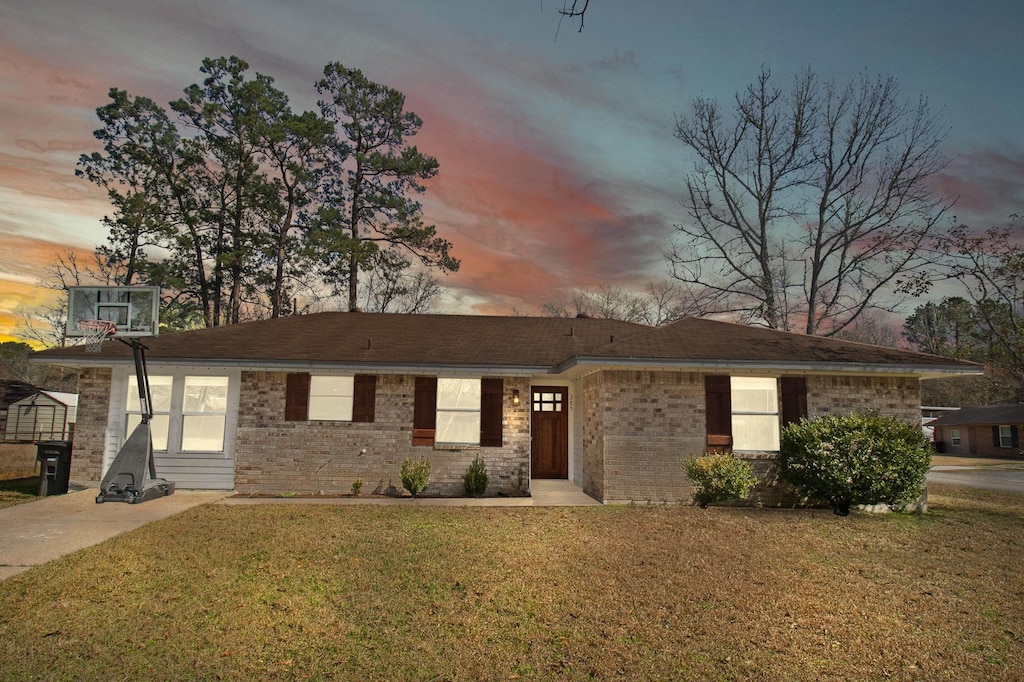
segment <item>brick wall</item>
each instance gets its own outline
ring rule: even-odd
[[[109,408],[111,383],[111,368],[88,368],[81,371],[78,384],[79,401],[73,441],[72,460],[70,476],[74,481],[98,484],[102,477],[102,469]]]
[[[584,434],[584,491],[597,499],[607,501],[639,501],[658,502],[687,500],[691,498],[692,487],[682,470],[683,456],[703,453],[705,436],[703,375],[690,372],[605,371],[585,378],[583,384]]]
[[[896,377],[854,377],[832,376],[808,376],[807,381],[808,416],[812,418],[827,415],[842,415],[875,411],[885,417],[891,417],[916,425],[920,424],[920,386],[918,378]]]
[[[704,374],[694,372],[656,372],[602,371],[582,379],[584,491],[601,501],[688,502],[692,499],[692,486],[683,472],[682,458],[705,453],[705,422]],[[846,377],[808,376],[808,411],[810,417],[876,410],[882,414],[917,424],[920,416],[919,387],[917,379],[897,377]],[[795,498],[777,478],[774,453],[743,453],[741,457],[750,461],[760,482],[751,495],[752,503],[772,506],[794,504]]]
[[[939,426],[934,428],[934,440],[942,449],[945,454],[1013,458],[1021,457],[1024,452],[1021,447],[1002,447],[993,435],[993,428],[1000,425],[986,424],[981,425]],[[952,445],[952,430],[958,430],[960,434],[960,445]],[[1024,424],[1011,425],[1017,429],[1018,434],[1024,433]]]
[[[236,456],[235,488],[242,493],[350,493],[353,479],[362,479],[364,493],[401,494],[400,466],[404,458],[429,458],[431,462],[430,482],[423,495],[462,495],[465,470],[478,454],[485,460],[489,479],[487,495],[510,494],[525,491],[529,483],[529,399],[523,400],[518,408],[511,405],[512,389],[518,389],[521,396],[529,396],[529,379],[504,378],[503,447],[447,449],[411,445],[414,398],[414,376],[382,375],[377,377],[375,419],[374,423],[318,422],[290,422],[284,420],[286,372],[242,372]]]

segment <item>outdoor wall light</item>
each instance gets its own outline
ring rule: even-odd
[[[518,389],[512,389],[512,406],[520,406],[520,393]]]

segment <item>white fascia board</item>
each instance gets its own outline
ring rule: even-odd
[[[881,374],[915,376],[922,378],[975,375],[983,374],[983,367],[919,365],[856,363],[737,361],[715,360],[672,360],[641,358],[611,358],[577,356],[563,363],[557,369],[557,373],[567,372],[575,368],[595,368],[645,370],[726,370],[755,371],[781,373],[849,374],[874,375]]]

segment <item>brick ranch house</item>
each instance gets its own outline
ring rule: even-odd
[[[233,489],[241,493],[349,493],[354,478],[363,481],[363,492],[400,493],[400,468],[404,457],[431,459],[430,495],[462,495],[462,477],[473,458],[482,457],[489,473],[488,495],[528,493],[530,479],[570,479],[598,501],[689,502],[692,490],[680,464],[685,456],[730,449],[754,461],[763,476],[776,454],[781,426],[800,417],[873,410],[917,425],[920,417],[919,379],[979,372],[977,365],[922,354],[690,317],[659,329],[615,320],[347,313],[307,315],[168,334],[145,340],[154,407],[153,434],[158,474],[184,488]],[[98,355],[77,347],[37,352],[33,361],[79,368],[80,401],[71,479],[97,483],[140,416],[129,347],[109,340]]]
[[[931,422],[936,449],[947,454],[955,454],[1014,458],[1022,456],[1020,433],[1024,428],[1024,403],[964,408],[944,415]]]

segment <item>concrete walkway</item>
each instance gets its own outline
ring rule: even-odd
[[[337,498],[258,498],[236,497],[229,491],[201,491],[179,490],[172,495],[139,504],[109,502],[101,504],[94,502],[99,490],[94,488],[75,490],[64,495],[46,497],[0,510],[0,580],[73,552],[89,547],[151,522],[169,517],[196,506],[212,503],[231,505],[275,504],[389,505],[426,506],[587,506],[600,504],[571,482],[563,480],[533,480],[531,484],[532,497],[446,498],[345,497]]]
[[[165,518],[199,505],[217,501],[232,493],[221,491],[177,491],[172,495],[138,504],[109,502],[101,504],[94,502],[99,489],[82,489],[0,509],[0,581],[32,567],[96,544],[151,522]]]

